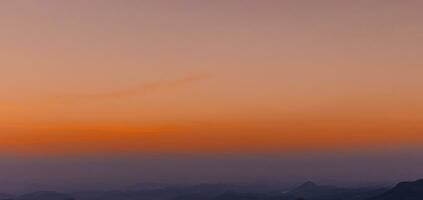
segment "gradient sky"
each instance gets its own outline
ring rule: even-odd
[[[0,2],[0,153],[6,157],[27,156],[37,158],[41,156],[83,156],[162,155],[187,154],[197,156],[216,154],[277,154],[290,155],[326,151],[339,152],[363,150],[369,153],[375,150],[406,149],[423,144],[423,27],[421,23],[423,2],[416,0],[383,0],[365,1],[329,0],[199,1],[189,0],[177,1],[47,0],[6,0]]]

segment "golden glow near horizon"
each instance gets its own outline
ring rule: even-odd
[[[91,153],[144,152],[148,153],[254,152],[295,151],[421,144],[423,127],[423,27],[420,22],[422,3],[409,1],[321,1],[271,1],[249,2],[231,1],[185,2],[145,1],[11,1],[0,1],[0,93],[0,152],[17,153]]]

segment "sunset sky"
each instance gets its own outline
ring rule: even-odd
[[[12,160],[10,166],[25,165],[15,159],[22,156],[40,161],[52,156],[59,159],[68,156],[81,159],[90,156],[151,156],[188,155],[202,158],[212,155],[223,156],[229,154],[242,160],[242,156],[256,154],[269,154],[289,157],[319,152],[356,152],[368,156],[375,151],[385,154],[393,149],[421,152],[417,147],[423,144],[423,76],[423,1],[413,0],[350,0],[259,0],[255,1],[227,0],[208,1],[188,0],[176,1],[154,0],[89,0],[4,0],[0,5],[0,154]],[[388,178],[383,173],[376,178]]]

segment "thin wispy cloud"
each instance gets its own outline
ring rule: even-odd
[[[56,96],[60,98],[75,99],[84,99],[88,100],[92,99],[94,100],[105,99],[124,98],[128,97],[141,96],[157,92],[170,90],[187,86],[207,79],[212,76],[209,74],[198,74],[196,75],[192,75],[184,77],[178,79],[170,80],[158,81],[141,85],[125,88],[117,90],[101,92],[96,93],[80,94],[73,94],[58,96]]]
[[[195,85],[212,77],[212,75],[204,73],[205,74],[198,74],[188,75],[184,77],[169,80],[160,80],[140,85],[130,86],[124,88],[113,90],[88,93],[66,93],[51,95],[26,97],[17,99],[12,99],[0,101],[0,109],[5,115],[4,119],[0,118],[0,121],[7,121],[7,127],[14,129],[21,126],[19,122],[22,118],[50,113],[62,112],[57,110],[58,109],[67,108],[67,106],[77,105],[78,107],[82,102],[91,103],[96,103],[103,102],[107,103],[110,101],[123,101],[127,99],[143,97],[143,96],[150,95],[160,94],[173,91],[182,90],[187,87],[195,86]],[[5,128],[6,124],[4,122],[1,128]]]
[[[77,93],[59,94],[52,96],[42,97],[36,100],[43,101],[55,102],[58,101],[68,101],[91,100],[101,100],[120,99],[134,97],[138,97],[155,93],[168,91],[180,88],[188,87],[199,82],[206,80],[211,78],[211,74],[198,74],[190,75],[176,79],[168,80],[161,80],[140,85],[131,86],[124,88],[108,91],[103,91],[92,93]]]

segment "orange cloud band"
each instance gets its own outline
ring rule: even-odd
[[[299,120],[252,123],[246,121],[240,122],[221,122],[187,126],[177,125],[159,125],[144,127],[133,125],[70,125],[35,127],[31,130],[26,130],[22,132],[12,132],[0,135],[0,152],[34,154],[61,154],[112,153],[226,153],[237,152],[241,153],[264,152],[311,151],[330,149],[350,149],[383,147],[391,145],[406,145],[423,143],[423,135],[420,134],[423,129],[423,125],[417,121],[358,121],[350,120],[338,121],[334,119],[316,119],[312,120]]]

